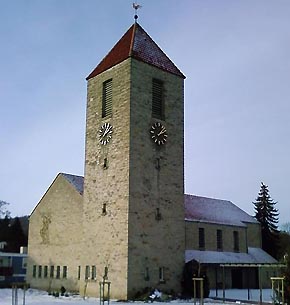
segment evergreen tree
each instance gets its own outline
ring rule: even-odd
[[[9,233],[8,246],[9,252],[14,252],[18,253],[20,249],[21,246],[27,246],[27,239],[22,229],[20,221],[18,217],[15,217],[9,228]]]
[[[10,228],[10,220],[11,220],[7,215],[6,217],[2,219],[0,217],[0,242],[6,242],[8,243],[10,236],[9,232]],[[3,250],[2,248],[2,251],[6,251],[7,246],[5,246]]]
[[[253,203],[255,207],[255,218],[259,221],[261,225],[262,235],[262,249],[277,259],[278,243],[278,235],[279,233],[277,223],[278,225],[278,218],[279,214],[277,209],[275,207],[276,203],[271,198],[269,194],[268,186],[262,182],[260,191],[257,198]]]

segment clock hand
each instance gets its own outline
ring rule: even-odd
[[[111,128],[107,127],[103,135],[104,136],[111,130],[109,129]]]
[[[166,130],[164,127],[158,134],[157,136],[159,136],[167,131]]]

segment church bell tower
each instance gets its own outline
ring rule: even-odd
[[[130,299],[147,287],[158,288],[163,291],[172,291],[179,292],[185,252],[184,229],[184,79],[186,78],[136,21],[87,78],[88,83],[87,102],[85,169],[83,219],[84,238],[82,264],[83,270],[94,266],[96,282],[105,276],[111,283],[111,298]],[[81,285],[86,285],[87,293],[98,296],[99,286],[89,281],[88,276],[86,283],[83,279]]]

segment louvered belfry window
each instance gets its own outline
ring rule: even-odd
[[[103,118],[111,115],[112,113],[112,79],[108,80],[103,83],[103,91],[102,108],[102,116]]]
[[[160,119],[164,119],[163,92],[163,82],[157,79],[153,79],[152,82],[152,117],[155,118]]]

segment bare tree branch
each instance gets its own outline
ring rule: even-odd
[[[3,216],[3,218],[5,217],[9,217],[10,215],[10,211],[7,210],[7,205],[8,207],[9,203],[3,200],[0,200],[0,220]]]

